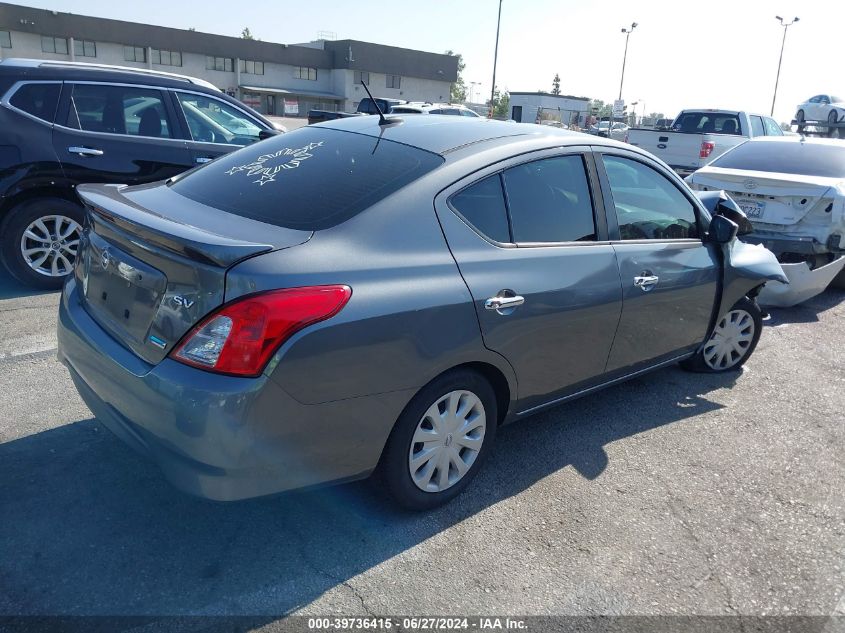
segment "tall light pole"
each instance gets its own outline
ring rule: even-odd
[[[770,116],[774,116],[774,111],[777,94],[780,73],[787,32],[788,27],[800,20],[797,16],[790,23],[785,23],[781,16],[775,16],[784,30],[783,35],[782,44],[779,61],[773,98]]]
[[[624,48],[623,63],[620,84],[619,95],[618,100],[622,100],[622,91],[624,80],[624,74],[625,70],[628,46],[629,36],[638,25],[635,21],[631,25],[630,29],[626,28],[622,28],[621,32],[626,34],[625,49]],[[611,122],[613,117],[611,112]],[[609,134],[611,125],[609,128]]]
[[[497,25],[496,40],[494,56],[494,62],[490,104],[490,119],[493,115],[496,82],[496,71],[498,51],[499,34],[500,30],[502,0],[499,0],[499,4]]]

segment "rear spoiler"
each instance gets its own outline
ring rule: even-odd
[[[152,244],[187,258],[227,268],[240,260],[274,249],[273,245],[233,239],[168,218],[136,204],[122,195],[120,190],[127,185],[95,185],[87,184],[77,186],[76,191],[86,206],[96,232],[98,226],[105,225],[124,234],[126,239]]]

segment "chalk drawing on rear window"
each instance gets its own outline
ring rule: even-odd
[[[263,154],[250,163],[233,167],[226,171],[226,175],[234,175],[240,173],[245,173],[247,177],[259,176],[251,182],[260,186],[275,181],[278,174],[284,171],[298,168],[302,162],[312,157],[313,150],[324,145],[324,141],[311,143],[299,148],[285,148],[269,154]]]

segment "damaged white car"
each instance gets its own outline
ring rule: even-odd
[[[812,139],[785,136],[754,139],[734,148],[685,179],[693,189],[700,192],[724,190],[744,212],[752,224],[753,230],[741,238],[747,242],[761,244],[775,253],[790,281],[789,285],[767,285],[759,297],[760,304],[782,307],[796,305],[822,292],[830,285],[845,289],[845,149],[845,141],[829,139]]]

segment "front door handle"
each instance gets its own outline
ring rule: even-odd
[[[210,162],[215,159],[211,157],[198,157],[194,160],[196,164],[205,164]]]
[[[640,288],[643,292],[647,292],[653,289],[657,285],[659,281],[659,277],[655,275],[645,275],[641,276],[636,276],[634,279],[634,286]]]
[[[101,156],[104,154],[103,150],[92,148],[80,146],[72,146],[67,148],[67,151],[70,153],[76,154],[80,156]]]
[[[508,315],[517,307],[523,305],[525,301],[524,297],[517,295],[511,290],[506,289],[499,292],[496,296],[488,298],[485,302],[485,309],[489,310],[493,310],[502,315]]]

